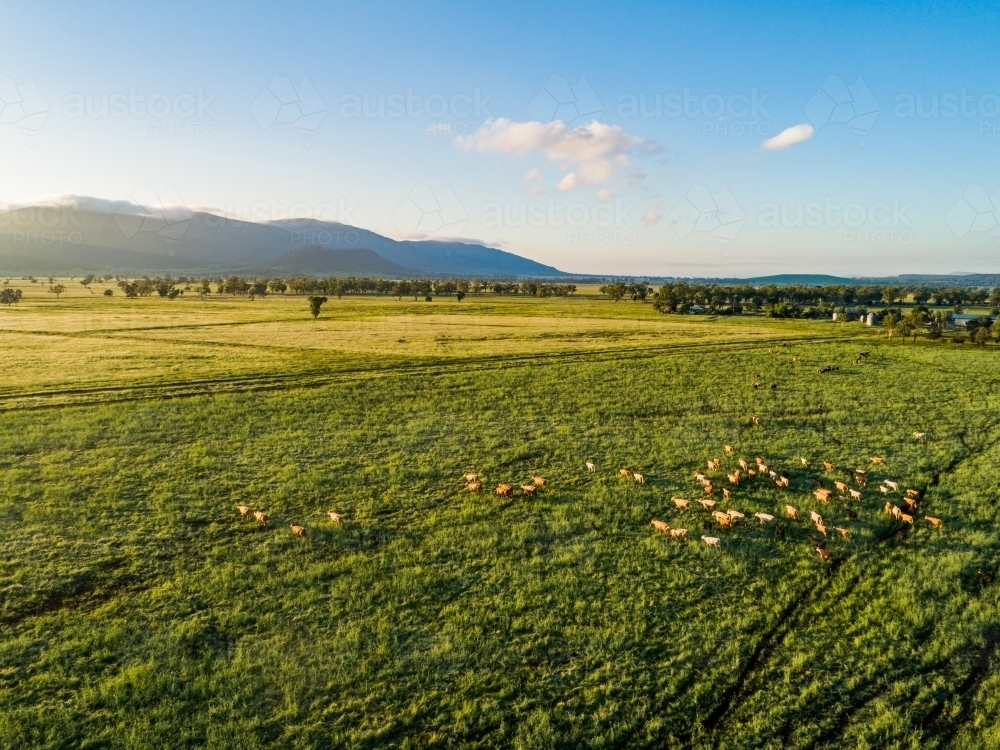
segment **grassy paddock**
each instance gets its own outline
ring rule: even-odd
[[[859,327],[826,323],[656,316],[647,305],[586,299],[330,300],[318,322],[309,319],[302,299],[123,300],[77,290],[59,300],[38,290],[0,316],[9,367],[0,391],[6,429],[0,435],[0,746],[149,748],[219,746],[248,747],[999,747],[998,594],[976,571],[998,573],[995,507],[1000,445],[1000,359],[970,346],[888,343]],[[704,532],[705,511],[679,511],[670,498],[701,496],[691,471],[717,455],[727,470],[758,455],[791,475],[787,491],[763,480],[734,487],[730,503],[751,521],[731,530]],[[867,465],[871,455],[885,456],[859,501],[821,503],[811,495],[825,459],[847,469]],[[786,502],[851,532],[826,542],[836,561],[824,564],[809,543],[812,526],[783,519],[784,537],[751,518],[758,511],[781,517]],[[912,529],[887,517],[877,485],[885,477],[926,492]],[[467,470],[516,485],[541,472],[550,483],[537,498],[469,494],[459,478]],[[649,528],[653,516],[689,530],[689,542],[674,542]],[[267,528],[238,517],[240,502],[272,514]],[[617,476],[621,466],[647,475],[643,486]],[[719,551],[697,541],[706,532],[722,537]],[[327,509],[347,516],[342,527],[328,522]],[[924,514],[943,518],[944,530],[930,529]],[[308,527],[306,539],[291,536],[291,522]]]

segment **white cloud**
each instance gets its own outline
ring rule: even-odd
[[[556,187],[557,190],[561,192],[565,192],[573,190],[581,186],[580,181],[576,174],[571,172],[565,175],[559,182]]]
[[[764,141],[761,145],[762,150],[780,150],[805,141],[811,138],[815,131],[811,124],[805,123],[787,128],[775,136]]]
[[[605,188],[603,188],[597,191],[596,196],[599,201],[605,202],[610,201],[613,197],[613,192]]]
[[[643,139],[625,132],[620,127],[594,121],[587,125],[571,128],[559,120],[548,123],[534,121],[516,122],[503,118],[489,121],[474,135],[459,137],[454,140],[454,146],[459,149],[524,156],[536,151],[541,153],[550,161],[558,163],[565,170],[570,170],[559,183],[558,189],[563,191],[586,186],[598,186],[614,174],[616,165],[627,168],[629,152],[646,144]]]
[[[526,183],[534,181],[538,181],[542,179],[542,175],[540,170],[536,169],[532,169],[523,176],[521,180],[522,183]]]
[[[544,194],[544,191],[542,187],[538,185],[534,185],[527,190],[527,195],[531,196],[535,196]]]
[[[658,204],[650,204],[647,208],[641,220],[646,227],[651,226],[659,222],[663,217]]]

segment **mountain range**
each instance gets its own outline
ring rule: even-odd
[[[312,220],[245,221],[222,217],[214,213],[178,207],[145,208],[134,203],[69,196],[50,201],[0,208],[0,274],[104,273],[122,272],[127,274],[176,272],[254,274],[417,277],[422,276],[563,277],[563,271],[502,250],[473,242],[433,240],[398,241],[361,228],[335,222]]]

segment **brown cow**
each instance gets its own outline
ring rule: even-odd
[[[915,498],[911,497],[905,497],[904,500],[907,504],[911,510],[915,510],[917,508],[918,502]]]
[[[498,496],[508,497],[512,497],[512,488],[509,484],[502,483],[497,486],[495,491]]]
[[[471,492],[480,492],[482,488],[482,484],[478,482],[474,482],[467,485],[467,490]]]
[[[925,520],[929,522],[932,526],[939,529],[943,529],[943,521],[939,518],[929,516],[925,516]]]
[[[761,421],[759,417],[760,416],[755,415],[752,418],[752,422],[754,426],[759,426],[761,425]]]
[[[817,547],[816,550],[819,555],[821,559],[827,562],[832,562],[834,556],[829,551],[821,547]]]
[[[716,458],[708,460],[707,464],[710,471],[719,469],[721,464],[721,460]]]
[[[913,516],[902,512],[898,513],[898,519],[908,524],[913,525]]]
[[[716,501],[708,499],[702,499],[698,501],[703,505],[704,508],[711,510],[716,505]]]
[[[816,523],[815,526],[816,530],[821,533],[825,538],[827,534],[827,528],[824,524],[820,523]]]
[[[732,518],[728,514],[717,511],[713,513],[713,516],[720,526],[725,527],[730,527],[732,524]]]
[[[926,439],[927,434],[925,433],[927,432],[914,432],[913,435],[914,439],[918,440],[922,440]]]
[[[665,522],[661,520],[653,518],[650,523],[657,530],[664,533],[668,533],[670,530],[670,526]]]
[[[728,489],[724,488],[723,487],[722,491],[724,498],[729,499],[731,495],[730,491]]]
[[[705,493],[706,494],[711,495],[714,493],[714,489],[711,483],[708,483],[704,485],[703,489]]]
[[[306,528],[302,526],[294,524],[290,524],[290,528],[293,534],[297,536],[304,537],[306,534]]]
[[[836,531],[840,536],[844,538],[848,538],[850,534],[849,530],[839,527],[834,527],[834,531]]]
[[[726,453],[731,456],[734,452],[733,447],[730,445],[726,445],[724,448]]]
[[[745,515],[742,513],[731,509],[726,512],[732,520],[741,520],[745,519]]]
[[[741,459],[740,458],[739,463],[739,464],[744,471],[748,471],[749,470],[749,466],[745,460]]]
[[[832,495],[832,491],[825,489],[817,489],[814,493],[815,498],[823,502],[829,502]]]
[[[919,499],[921,493],[915,489],[909,488],[905,490],[907,496]]]
[[[803,457],[801,458],[800,459],[801,464],[804,468],[809,466],[809,460]]]
[[[246,517],[250,513],[250,508],[244,505],[240,505],[236,507],[240,513],[242,517]]]
[[[727,477],[730,483],[738,485],[740,480],[740,474],[741,473],[737,472],[732,474],[728,474]]]
[[[342,523],[343,519],[342,515],[332,511],[328,511],[328,516],[332,522],[337,523]]]
[[[797,509],[790,505],[786,505],[785,508],[787,515],[794,520],[799,520],[799,517]]]
[[[479,477],[477,474],[471,473],[467,473],[463,475],[463,479],[468,483],[472,483],[478,481]]]
[[[538,487],[532,484],[533,485],[521,485],[521,489],[525,495],[534,495]]]
[[[836,489],[842,493],[847,490],[847,486],[845,483],[838,481],[834,482]]]
[[[686,499],[675,497],[671,499],[679,509],[689,509],[689,501]]]
[[[834,471],[835,467],[833,463],[828,462],[824,462],[824,467],[827,472],[831,472]]]
[[[878,465],[884,465],[884,458],[879,456],[871,456],[870,459],[871,464]]]
[[[810,516],[811,520],[815,523],[822,523],[822,516],[814,511],[810,511]]]
[[[687,529],[674,528],[670,530],[670,534],[672,538],[685,538],[687,534]]]
[[[542,477],[538,476],[533,476],[532,479],[533,484],[537,487],[546,487],[546,479]]]
[[[255,511],[254,516],[257,522],[261,524],[267,524],[269,517],[265,512],[261,511]]]
[[[630,470],[629,470],[625,468],[620,468],[619,473],[621,476],[625,477],[629,477],[631,474]]]

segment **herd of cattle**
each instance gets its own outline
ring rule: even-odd
[[[824,461],[823,465],[825,477],[811,477],[814,484],[813,497],[822,504],[829,504],[835,500],[844,505],[844,514],[848,521],[857,521],[857,513],[849,507],[850,501],[862,501],[868,482],[868,469],[838,469],[833,463]],[[747,483],[768,479],[780,490],[788,490],[792,484],[789,471],[770,468],[762,457],[758,456],[753,467],[744,459],[738,459],[738,468],[723,471],[721,458],[707,460],[707,472],[724,472],[729,485],[721,490],[723,501],[731,500],[738,487]],[[712,477],[697,469],[693,476],[701,484],[705,497],[697,501],[708,514],[701,521],[703,530],[730,529],[747,518],[745,514],[733,508],[720,510]],[[921,491],[910,487],[902,491],[898,482],[885,477],[877,490],[887,498],[883,511],[896,520],[912,526],[921,498]],[[849,538],[852,531],[841,526],[828,527],[821,513],[810,510],[809,521],[819,536],[807,535],[821,559],[830,562],[834,556],[826,547],[826,538],[830,529],[841,538]],[[654,529],[676,539],[687,539],[688,529],[672,527],[666,522],[655,517],[650,523]],[[758,512],[752,515],[762,524],[772,526],[778,536],[783,537],[786,529],[770,513]],[[689,511],[693,506],[689,499],[673,496],[672,501],[679,511]],[[798,509],[790,504],[785,504],[784,511],[789,521],[801,521]],[[710,547],[721,547],[721,537],[707,534],[700,537]],[[934,528],[943,530],[944,524],[940,518],[924,514],[924,519]],[[646,478],[622,468],[620,474],[642,484]],[[885,467],[884,457],[872,456],[869,460],[871,465]],[[914,438],[921,441],[927,438],[925,433],[915,431]],[[731,457],[734,453],[733,446],[725,445],[725,453]],[[812,461],[803,457],[799,462],[807,469]],[[593,464],[588,462],[588,471],[596,470]],[[846,481],[834,478],[839,472]],[[900,505],[893,500],[898,496]]]
[[[791,488],[791,476],[787,470],[776,470],[768,466],[763,457],[757,456],[753,467],[742,458],[730,469],[723,469],[721,458],[707,460],[707,473],[699,470],[694,471],[694,477],[701,484],[705,496],[696,501],[707,514],[700,520],[704,531],[731,529],[746,519],[746,514],[731,507],[721,511],[716,495],[716,479],[708,475],[717,472],[725,475],[728,486],[720,488],[723,501],[727,505],[741,486],[766,479],[783,491]],[[838,469],[833,463],[824,461],[824,477],[811,477],[814,484],[813,497],[822,504],[829,504],[835,500],[844,505],[844,515],[848,522],[857,520],[857,513],[848,506],[851,501],[862,501],[868,482],[868,469]],[[888,497],[883,510],[896,520],[912,526],[922,493],[910,487],[902,491],[897,481],[885,477],[878,486],[878,492]],[[826,539],[830,531],[845,539],[851,537],[851,531],[843,526],[828,526],[821,513],[810,510],[809,520],[818,536],[807,535],[821,559],[832,562],[833,555],[826,547]],[[654,529],[675,539],[688,539],[688,529],[675,527],[660,519],[654,517],[650,523]],[[752,516],[762,524],[772,527],[779,537],[784,537],[785,529],[772,514],[757,512]],[[546,486],[545,477],[533,476],[530,484],[520,484],[523,495],[534,496],[538,489]],[[468,492],[481,492],[483,487],[480,475],[470,473],[463,476]],[[618,475],[639,484],[646,484],[645,475],[622,467]],[[679,512],[686,512],[695,507],[688,498],[673,497],[672,501]],[[494,489],[498,496],[509,498],[513,496],[514,486],[502,482]],[[792,504],[785,504],[784,511],[789,521],[801,522],[799,510]],[[706,533],[700,537],[710,547],[720,547],[723,539]],[[933,528],[942,529],[945,523],[939,518],[925,514],[924,518]],[[884,457],[872,455],[869,460],[872,466],[885,467]],[[597,465],[589,460],[585,465],[588,473],[596,473]],[[809,468],[812,462],[804,457],[799,459],[803,468]],[[914,440],[926,440],[926,433],[914,432]],[[733,446],[725,445],[725,454],[734,456]],[[899,506],[891,498],[899,496]],[[836,478],[839,473],[846,481]]]
[[[695,479],[701,484],[704,496],[696,501],[708,515],[701,519],[702,529],[706,531],[731,529],[746,519],[746,514],[731,507],[721,511],[716,495],[715,478],[708,475],[719,472],[725,475],[728,486],[721,488],[721,495],[726,506],[742,485],[768,479],[781,491],[791,488],[791,476],[787,470],[777,470],[767,465],[763,457],[757,456],[753,467],[741,457],[731,469],[724,469],[720,457],[707,460],[707,473],[699,470],[693,472]],[[844,505],[844,515],[849,522],[858,520],[857,513],[849,507],[850,501],[862,501],[868,482],[868,469],[838,469],[832,462],[823,461],[824,477],[811,477],[814,486],[813,495],[819,503],[828,504],[835,500]],[[912,526],[921,498],[921,491],[910,487],[902,491],[898,482],[884,477],[877,490],[887,498],[883,511],[896,520]],[[828,526],[821,513],[814,510],[809,512],[809,520],[818,536],[807,535],[821,559],[830,562],[834,556],[826,547],[825,541],[830,530],[842,538],[849,538],[852,531],[842,526]],[[687,540],[689,529],[674,527],[660,519],[654,518],[649,522],[654,529],[674,539]],[[533,496],[548,484],[543,476],[532,476],[530,483],[519,484],[522,495]],[[785,529],[772,514],[757,512],[752,515],[761,524],[771,526],[779,537],[784,537]],[[270,519],[266,512],[241,505],[236,507],[242,517],[247,518],[252,514],[258,524],[267,525]],[[483,486],[479,474],[468,473],[463,475],[468,492],[481,492]],[[622,467],[618,475],[639,484],[645,484],[646,476]],[[494,488],[497,496],[513,498],[514,486],[502,482]],[[687,512],[694,507],[689,499],[673,496],[672,500],[678,511]],[[784,509],[788,521],[801,522],[799,510],[793,504],[785,504]],[[707,533],[700,538],[710,547],[720,547],[722,539]],[[924,514],[924,519],[934,528],[943,530],[944,524],[940,518]],[[306,537],[307,528],[298,524],[290,524],[289,528],[295,536]],[[333,523],[340,524],[344,520],[341,514],[330,511],[326,514]],[[872,466],[885,466],[884,457],[871,456],[869,460]],[[596,463],[588,461],[585,465],[588,473],[597,473]],[[914,432],[914,439],[921,441],[927,438],[924,432]],[[809,468],[812,462],[804,457],[799,459],[803,468]],[[734,447],[727,445],[723,448],[728,456],[734,456]],[[846,481],[834,478],[839,472]],[[898,495],[900,506],[893,502]]]
[[[266,512],[259,510],[253,510],[253,517],[259,525],[265,526],[269,523],[270,517]],[[289,528],[295,536],[305,537],[307,533],[306,527],[299,524],[290,524]],[[328,511],[327,515],[333,523],[338,524],[343,523],[343,516],[333,511]],[[251,513],[251,507],[244,505],[238,505],[237,509],[242,518],[248,518]]]

